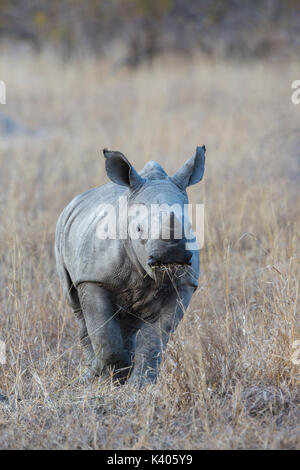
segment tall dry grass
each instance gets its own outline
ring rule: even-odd
[[[187,60],[168,57],[134,71],[113,67],[109,61],[84,58],[79,62],[65,63],[47,53],[36,57],[2,52],[0,59],[0,76],[7,84],[7,105],[1,109],[37,132],[10,138],[0,137],[1,224],[0,229],[1,284],[0,337],[7,345],[7,363],[0,366],[0,388],[10,399],[0,403],[0,448],[190,449],[195,448],[299,448],[299,366],[292,361],[293,341],[300,339],[298,298],[299,262],[299,140],[300,107],[291,104],[291,82],[299,77],[297,63],[276,61],[244,63],[215,62],[199,57]],[[203,182],[190,190],[191,201],[205,203],[205,245],[201,252],[201,275],[198,290],[180,326],[169,343],[161,369],[159,382],[140,393],[127,386],[119,387],[100,381],[81,385],[77,380],[85,366],[74,317],[62,296],[57,278],[53,250],[55,223],[60,212],[75,194],[106,181],[101,148],[106,147],[122,150],[139,170],[148,159],[158,160],[170,174],[204,142],[207,148],[207,165]]]

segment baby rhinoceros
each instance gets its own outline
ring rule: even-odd
[[[199,251],[196,243],[187,243],[194,237],[186,210],[188,199],[186,188],[199,182],[203,177],[205,162],[205,146],[197,147],[196,153],[170,178],[158,163],[150,160],[139,174],[121,152],[104,149],[106,172],[111,182],[102,186],[91,189],[74,198],[63,211],[57,223],[55,249],[57,268],[63,291],[78,320],[80,331],[80,338],[86,354],[88,375],[111,376],[121,384],[127,379],[129,383],[141,386],[156,380],[162,353],[171,332],[175,330],[198,285],[199,267]]]

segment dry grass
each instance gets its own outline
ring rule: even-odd
[[[64,64],[49,54],[33,57],[4,52],[0,56],[0,78],[7,82],[8,104],[0,109],[17,117],[30,128],[44,130],[41,134],[0,140],[1,223],[0,228],[1,285],[0,336],[7,344],[7,365],[0,365],[0,389],[10,397],[9,404],[0,402],[0,448],[7,448],[109,449],[274,448],[299,448],[299,387],[300,367],[291,361],[293,341],[300,338],[297,302],[299,271],[299,174],[299,108],[290,102],[291,82],[299,77],[297,63],[259,62],[239,64],[212,62],[202,58],[186,61],[170,57],[133,72],[111,67],[110,62],[85,58],[79,63]],[[168,346],[162,366],[159,382],[140,393],[128,386],[114,387],[109,383],[80,384],[77,380],[84,369],[84,362],[77,335],[76,323],[62,296],[56,273],[53,249],[55,224],[60,211],[72,197],[86,189],[106,182],[100,148],[107,147],[122,150],[139,169],[149,158],[157,160],[171,173],[204,142],[207,148],[207,163],[204,182],[190,190],[192,202],[205,202],[206,229],[205,246],[201,252],[201,276],[198,290],[184,319]]]

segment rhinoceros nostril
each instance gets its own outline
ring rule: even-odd
[[[156,261],[156,259],[152,256],[150,256],[148,260],[147,264],[150,265],[154,264]]]
[[[192,252],[188,251],[186,253],[186,262],[190,264],[191,263],[189,263],[193,255]]]

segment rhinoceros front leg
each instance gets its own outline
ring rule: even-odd
[[[77,320],[79,328],[79,337],[85,353],[87,364],[90,365],[94,359],[95,357],[94,352],[88,333],[84,317],[82,311],[81,307],[77,308],[73,308],[73,311]]]
[[[93,283],[83,283],[78,286],[79,299],[88,334],[94,353],[94,358],[91,365],[93,372],[98,375],[105,375],[113,371],[114,378],[121,379],[127,376],[129,371],[130,361],[129,354],[125,349],[117,314],[117,310],[113,305],[108,291],[97,284]]]
[[[192,293],[187,297],[186,295],[182,302],[180,298],[176,297],[166,299],[157,319],[152,323],[145,321],[136,336],[136,347],[133,371],[127,383],[135,384],[141,386],[148,383],[152,383],[156,381],[160,363],[162,358],[162,354],[168,341],[170,335],[176,328],[183,315],[184,311],[188,304]]]

